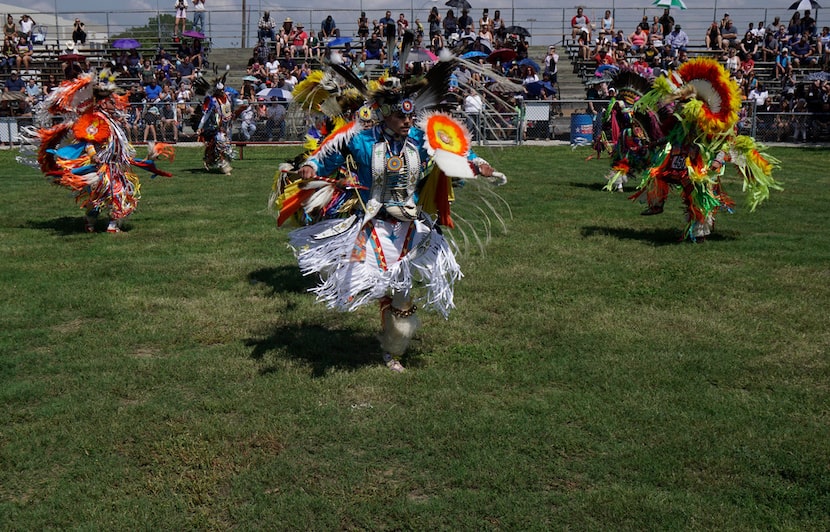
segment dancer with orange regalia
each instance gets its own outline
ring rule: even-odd
[[[121,124],[120,116],[128,108],[128,94],[119,94],[112,78],[97,80],[92,74],[84,74],[75,79],[64,81],[46,97],[38,113],[37,120],[41,127],[29,127],[22,135],[24,143],[18,161],[38,168],[55,184],[69,188],[85,213],[85,229],[94,233],[97,217],[102,210],[109,210],[110,219],[106,232],[117,233],[121,231],[124,220],[136,209],[140,195],[140,181],[130,168],[135,165],[156,175],[171,176],[155,167],[154,160],[159,157],[173,158],[173,147],[159,143],[149,145],[150,156],[146,159],[135,159],[135,148],[130,144]],[[51,126],[54,117],[61,117],[62,123]]]

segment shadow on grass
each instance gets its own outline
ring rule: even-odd
[[[263,283],[270,288],[272,294],[286,292],[303,293],[308,291],[312,286],[312,278],[308,278],[302,275],[299,268],[295,265],[272,268],[262,268],[254,271],[248,274],[248,279],[251,284]]]
[[[264,375],[278,371],[277,359],[270,363],[269,353],[273,353],[273,357],[299,360],[311,365],[313,378],[323,377],[329,369],[355,370],[364,366],[380,364],[380,348],[376,338],[361,331],[350,329],[338,329],[313,323],[303,323],[298,325],[282,326],[275,329],[266,337],[259,339],[248,339],[244,345],[252,347],[251,358],[262,363],[259,373]]]
[[[649,242],[657,246],[691,243],[691,241],[681,239],[683,235],[680,229],[662,229],[658,228],[641,230],[629,228],[619,228],[596,226],[584,226],[581,231],[583,238],[606,235],[622,240],[636,240],[645,242]],[[698,239],[698,243],[702,243],[706,241],[714,242],[719,241],[731,241],[736,239],[735,235],[731,232],[721,233],[715,232],[703,239]]]
[[[75,217],[65,216],[48,220],[27,221],[24,226],[32,229],[43,230],[50,230],[57,234],[65,236],[82,233],[86,233],[85,226],[85,221],[83,216]],[[95,233],[106,233],[108,218],[104,217],[97,220],[95,226]],[[131,228],[126,223],[122,228],[122,232],[129,232]]]
[[[584,188],[596,191],[604,191],[604,187],[608,184],[604,181],[602,182],[592,182],[588,183],[582,182],[573,182],[569,183],[569,186],[580,188]]]

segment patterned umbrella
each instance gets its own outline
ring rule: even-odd
[[[684,11],[687,7],[683,1],[684,0],[655,0],[652,5],[659,7],[663,7],[671,9],[672,8],[678,8]]]
[[[814,0],[798,0],[788,7],[790,10],[794,10],[801,11],[818,9],[822,7]]]

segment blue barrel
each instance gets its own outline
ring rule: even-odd
[[[571,115],[571,144],[582,145],[590,145],[593,141],[593,115],[584,113],[576,113]]]

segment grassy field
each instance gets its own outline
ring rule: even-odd
[[[0,152],[0,265],[0,526],[4,529],[116,529],[453,530],[830,529],[830,331],[830,239],[827,225],[830,196],[829,152],[777,148],[785,189],[750,215],[734,178],[726,186],[738,202],[737,213],[720,215],[715,235],[702,244],[680,243],[682,214],[676,194],[662,216],[646,217],[623,195],[600,191],[608,160],[584,162],[587,149],[525,147],[481,152],[511,177],[500,192],[513,209],[506,234],[495,234],[484,254],[472,251],[459,258],[466,277],[456,287],[456,309],[447,320],[426,313],[402,376],[380,365],[376,307],[343,314],[317,305],[286,246],[287,234],[264,211],[275,165],[296,149],[248,149],[231,177],[203,173],[198,149],[179,149],[172,179],[143,180],[143,198],[124,235],[84,234],[81,213],[64,190],[49,185],[35,170],[15,164],[13,152]]]

